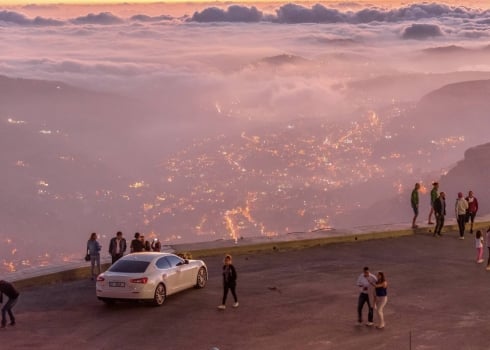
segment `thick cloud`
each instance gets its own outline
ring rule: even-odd
[[[402,33],[402,38],[407,39],[424,40],[431,37],[442,36],[443,34],[439,26],[431,24],[412,24],[404,29]]]
[[[123,23],[122,19],[108,12],[102,12],[98,14],[89,14],[85,16],[78,17],[70,21],[75,24],[92,24],[107,25],[111,25]]]
[[[172,20],[174,18],[173,17],[165,15],[157,16],[150,16],[142,14],[138,14],[140,15],[135,15],[130,18],[130,20],[134,21],[143,22],[156,22]]]
[[[214,22],[241,22],[246,23],[269,22],[285,24],[312,23],[337,23],[354,24],[415,22],[420,21],[424,22],[431,21],[468,21],[486,27],[490,21],[490,10],[485,11],[478,9],[459,6],[451,6],[440,3],[421,3],[408,5],[396,8],[362,7],[356,3],[344,3],[336,7],[329,7],[319,3],[311,6],[289,3],[280,6],[270,12],[265,12],[254,6],[232,5],[225,8],[214,6],[205,8],[200,11],[196,11],[192,16],[175,17],[168,15],[151,16],[143,13],[137,13],[128,18],[122,18],[110,12],[91,13],[84,16],[69,19],[67,23],[80,24],[116,25],[129,21],[144,23],[148,23],[175,20],[185,22],[189,21],[205,23]],[[20,13],[9,11],[0,11],[0,22],[21,25],[36,25],[40,26],[61,25],[63,21],[38,17],[31,19]]]
[[[438,19],[442,17],[468,19],[480,18],[481,19],[490,18],[490,12],[461,7],[449,6],[444,4],[430,3],[413,4],[408,6],[392,9],[384,9],[375,7],[369,8],[364,8],[357,11],[346,11],[342,12],[335,8],[330,8],[320,4],[316,4],[311,7],[292,3],[288,3],[275,10],[275,15],[265,14],[259,11],[255,7],[249,8],[241,6],[231,6],[225,10],[215,7],[211,7],[195,13],[191,20],[198,22],[246,22],[269,21],[283,23],[346,23],[355,24],[377,22],[393,22],[414,21],[424,19]],[[232,15],[232,12],[238,9],[238,15]]]
[[[5,11],[0,11],[0,22],[4,22],[8,24],[14,24],[24,26],[55,26],[62,25],[64,22],[57,20],[40,17],[39,16],[32,19],[27,18],[25,15],[12,11],[3,10]]]
[[[277,21],[281,23],[330,23],[345,22],[347,19],[346,15],[335,9],[331,9],[319,4],[314,5],[311,9],[300,5],[290,3],[282,6],[277,11]]]
[[[215,7],[206,8],[201,12],[195,12],[190,21],[201,22],[257,22],[261,20],[264,14],[254,6],[250,7],[241,6],[237,5],[232,5],[225,10]]]

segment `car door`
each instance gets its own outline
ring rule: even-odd
[[[173,272],[175,278],[173,279],[175,282],[175,291],[180,290],[186,288],[185,275],[185,260],[180,258],[180,257],[174,255],[170,255],[165,257],[167,260],[170,266],[170,268]]]
[[[167,294],[172,294],[177,291],[180,285],[179,278],[180,278],[180,274],[178,270],[177,266],[172,266],[171,262],[165,257],[160,257],[156,262],[156,266],[158,270],[161,275],[161,277],[165,284],[167,290]]]

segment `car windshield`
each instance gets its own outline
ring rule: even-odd
[[[132,273],[143,273],[147,268],[150,262],[146,261],[142,261],[124,260],[119,260],[113,265],[109,268],[110,273],[111,272]]]

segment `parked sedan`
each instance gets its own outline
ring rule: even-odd
[[[126,255],[115,263],[106,271],[97,277],[96,288],[96,294],[99,300],[109,303],[119,300],[133,300],[150,301],[157,306],[162,305],[167,296],[192,287],[202,288],[206,285],[208,277],[207,268],[204,262],[200,260],[188,260],[169,253],[145,252]]]

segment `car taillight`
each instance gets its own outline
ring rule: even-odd
[[[98,282],[101,282],[105,280],[106,279],[102,276],[98,276],[97,279]]]
[[[146,277],[142,277],[144,278],[130,279],[130,281],[128,282],[133,283],[142,284],[146,284],[148,282],[148,278]]]

